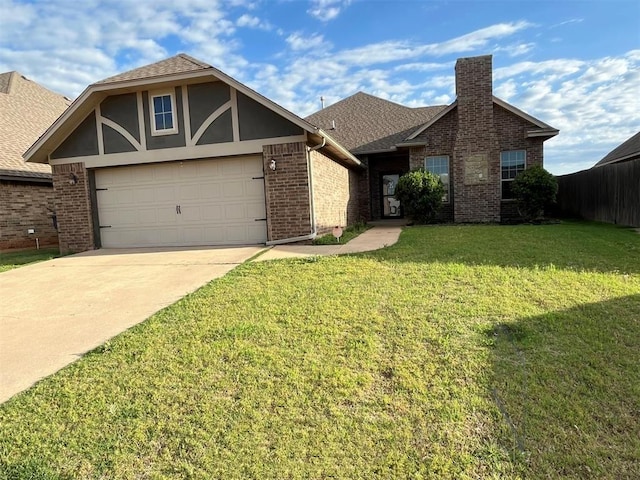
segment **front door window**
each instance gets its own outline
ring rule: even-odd
[[[399,174],[386,174],[382,176],[382,209],[383,207],[382,216],[385,217],[401,217],[400,202],[395,197],[395,191],[399,178]]]

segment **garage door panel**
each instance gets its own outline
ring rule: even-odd
[[[138,222],[138,212],[134,210],[122,209],[109,209],[101,212],[100,221],[101,225],[110,226],[115,224],[120,225],[136,225]]]
[[[264,202],[254,202],[245,204],[246,212],[247,217],[252,217],[255,219],[263,219],[266,217],[266,213],[265,206]]]
[[[220,201],[223,197],[222,186],[220,183],[206,183],[198,186],[198,199],[205,201],[212,200]]]
[[[176,162],[159,164],[110,168],[96,170],[96,186],[109,189],[97,193],[100,225],[111,225],[111,228],[101,230],[102,245],[106,247],[208,245],[264,243],[266,239],[266,223],[254,221],[265,216],[264,180],[252,177],[263,177],[261,156]]]
[[[226,159],[220,162],[221,170],[221,176],[228,177],[240,177],[246,173],[246,167],[240,162],[235,161],[228,159]]]

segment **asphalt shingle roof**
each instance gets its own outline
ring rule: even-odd
[[[40,136],[66,109],[70,105],[71,101],[63,96],[53,92],[26,78],[16,71],[0,74],[0,176],[35,178],[51,178],[51,172],[50,166],[45,164],[27,163],[23,160],[22,155]]]
[[[98,84],[106,84],[132,80],[145,79],[156,77],[190,72],[212,68],[211,66],[192,57],[183,53],[181,53],[172,57],[152,64],[143,66],[105,79],[95,83]]]
[[[594,166],[601,166],[619,161],[634,156],[640,156],[640,131],[626,141],[614,149]]]
[[[306,120],[312,124],[323,129],[343,146],[354,154],[387,150],[406,139],[410,134],[422,125],[426,123],[447,106],[435,106],[414,108],[408,107],[361,92],[358,92],[307,117]],[[335,121],[335,129],[332,128]]]

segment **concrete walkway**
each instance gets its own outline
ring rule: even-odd
[[[0,273],[0,403],[28,388],[36,382],[78,359],[86,352],[96,347],[212,280],[222,276],[262,250],[264,245],[229,248],[131,249],[98,250],[39,263]]]
[[[336,255],[363,252],[377,250],[396,243],[402,230],[403,223],[390,221],[384,222],[374,223],[372,228],[361,234],[346,244],[326,245],[283,245],[275,246],[253,260],[254,261],[262,261],[286,258],[305,257],[321,255]]]

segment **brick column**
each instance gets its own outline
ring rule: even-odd
[[[69,163],[71,164],[56,165],[52,166],[53,183],[55,195],[55,203],[58,226],[58,234],[61,253],[73,253],[94,249],[94,238],[92,224],[92,216],[90,200],[88,174],[83,163]]]
[[[296,142],[284,144],[268,145],[263,146],[263,157],[265,177],[265,187],[268,241],[272,241],[308,235],[312,232],[310,204],[309,174],[308,170],[306,146],[305,142]],[[271,170],[270,165],[273,159],[276,164],[276,170]]]
[[[459,222],[498,222],[500,218],[500,166],[498,138],[494,124],[492,86],[492,56],[487,56],[458,59],[456,66],[456,84],[458,119],[458,127],[454,146],[452,171],[454,184],[454,221]]]

